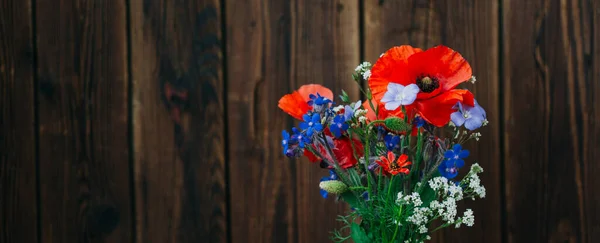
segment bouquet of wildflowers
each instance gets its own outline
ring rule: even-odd
[[[485,112],[469,90],[455,88],[466,81],[475,82],[470,65],[459,53],[445,46],[439,46],[424,50],[405,45],[392,48],[380,56],[374,65],[365,62],[358,66],[352,76],[357,83],[368,82],[366,90],[361,89],[366,99],[353,102],[343,90],[338,102],[334,102],[333,92],[318,84],[304,85],[296,91],[281,98],[278,105],[282,110],[301,121],[298,126],[283,132],[282,146],[285,155],[292,158],[304,156],[328,171],[328,176],[322,178],[319,185],[323,197],[334,196],[350,205],[351,211],[346,215],[338,217],[344,223],[347,230],[334,231],[332,239],[339,242],[351,239],[355,242],[422,242],[430,239],[430,233],[445,227],[473,226],[474,222],[473,210],[458,210],[457,201],[485,197],[485,188],[481,185],[478,175],[484,170],[476,163],[470,165],[470,169],[463,169],[470,152],[461,145],[470,140],[479,140],[480,133],[474,131],[487,123]]]

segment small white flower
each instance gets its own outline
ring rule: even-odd
[[[368,120],[367,117],[363,116],[362,116],[358,118],[359,122],[362,123],[366,124],[367,120]]]
[[[340,105],[335,107],[334,106],[333,111],[337,113],[342,109],[344,109],[344,106],[342,105]]]
[[[423,207],[415,207],[413,211],[413,215],[409,216],[407,219],[407,221],[413,224],[418,226],[426,224],[429,221],[428,216],[430,212],[429,208]]]
[[[474,84],[476,82],[476,78],[477,77],[473,76],[469,79],[469,83],[470,82]]]
[[[482,173],[484,171],[482,167],[477,163],[475,163],[471,165],[470,171],[474,173]]]
[[[397,109],[400,105],[408,105],[412,104],[415,100],[420,90],[416,84],[411,84],[404,86],[400,84],[394,83],[388,83],[387,90],[383,97],[380,101],[385,103],[385,108],[388,110],[393,110]]]
[[[453,197],[458,201],[463,199],[463,191],[461,187],[456,185],[455,186],[453,182],[448,188],[449,196]]]
[[[474,219],[474,215],[472,210],[471,209],[467,209],[464,213],[463,217],[462,218],[462,222],[466,225],[470,227],[472,227],[474,224],[475,223]]]
[[[489,124],[489,121],[486,119],[485,118],[482,124],[482,126],[485,126]]]
[[[451,121],[449,121],[448,126],[451,127],[455,127],[456,125]]]
[[[370,70],[366,70],[363,74],[363,78],[364,80],[368,80],[371,75],[371,71]]]
[[[360,72],[363,68],[362,64],[360,64],[355,68],[355,72]]]
[[[446,221],[449,223],[454,223],[457,212],[457,208],[456,201],[451,197],[447,198],[442,203],[443,207],[444,205],[445,211],[441,214],[442,216],[442,220]]]
[[[426,226],[422,225],[419,227],[419,233],[424,234],[428,232],[428,228]]]
[[[431,236],[428,235],[424,238],[427,240],[431,240]]]
[[[442,189],[445,191],[448,184],[448,179],[440,176],[441,177],[436,177],[429,180],[428,182],[430,187],[435,191]]]

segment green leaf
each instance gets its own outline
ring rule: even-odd
[[[368,243],[372,242],[360,225],[356,224],[357,223],[352,223],[351,228],[351,236],[355,243]]]
[[[350,103],[350,100],[348,95],[343,89],[342,91],[342,95],[340,95],[340,99],[343,101],[341,102]]]
[[[429,205],[432,201],[437,199],[437,195],[435,191],[429,187],[428,183],[424,188],[422,194],[421,192],[421,197],[423,204],[424,207],[428,207]]]
[[[348,191],[341,194],[340,195],[341,198],[353,208],[359,208],[360,206],[360,200],[352,191]]]

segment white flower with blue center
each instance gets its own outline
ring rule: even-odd
[[[387,91],[382,98],[381,102],[385,103],[385,108],[388,110],[395,110],[402,105],[409,105],[413,103],[417,97],[417,95],[420,91],[419,87],[415,84],[411,84],[406,86],[400,84],[394,83],[388,83]]]

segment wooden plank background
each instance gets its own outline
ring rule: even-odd
[[[426,48],[443,43],[461,52],[471,64],[478,83],[463,85],[472,90],[489,115],[490,125],[482,129],[484,136],[478,144],[468,144],[474,158],[486,169],[482,179],[487,189],[486,199],[462,204],[475,210],[476,226],[435,232],[432,242],[600,242],[600,14],[600,0],[286,0],[180,0],[176,1],[104,0],[0,0],[0,214],[0,243],[85,242],[327,242],[330,231],[339,226],[334,217],[349,208],[318,195],[318,180],[328,173],[305,160],[289,161],[281,153],[279,133],[296,122],[277,108],[278,98],[305,83],[322,83],[338,93],[343,88],[355,99],[361,97],[349,74],[360,61],[373,61],[391,46],[405,44]]]

